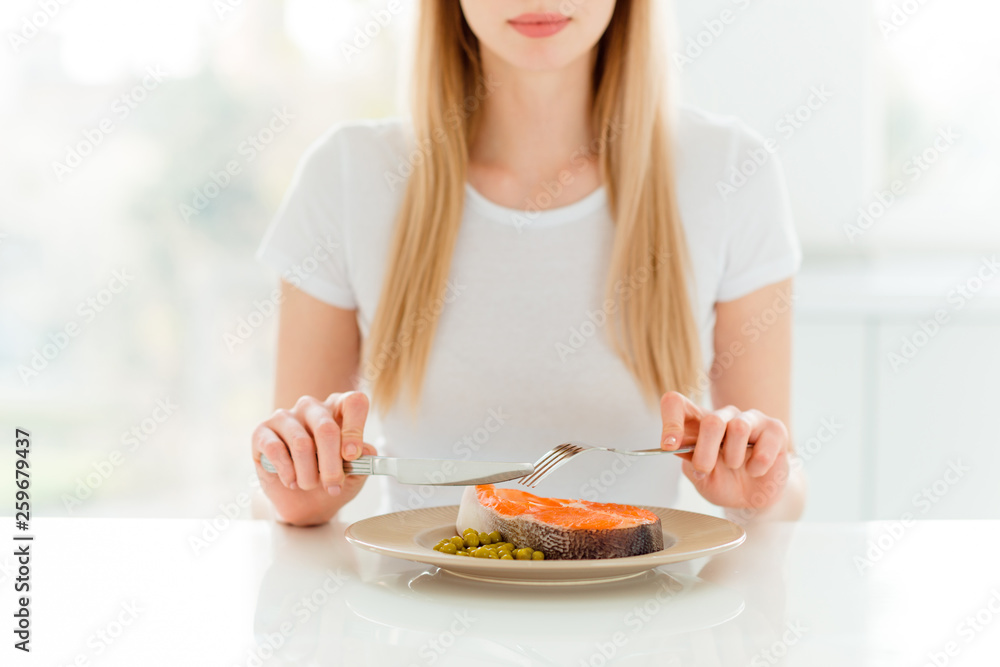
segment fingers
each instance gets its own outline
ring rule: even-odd
[[[253,449],[259,475],[269,474],[261,468],[259,452],[265,454],[275,467],[278,478],[288,489],[309,491],[320,487],[332,496],[340,495],[346,482],[342,461],[355,459],[363,453],[375,454],[374,448],[362,440],[369,407],[367,396],[360,392],[332,393],[325,402],[309,396],[301,396],[292,410],[278,410],[253,432]],[[352,478],[352,489],[355,493],[364,478]]]
[[[663,395],[660,403],[661,415],[663,426],[661,437],[661,448],[665,450],[677,449],[684,440],[686,422],[691,419],[697,419],[702,416],[702,410],[685,396],[677,392],[668,392]]]
[[[344,483],[344,487],[350,491],[364,484],[367,477],[362,475],[345,475]],[[371,456],[377,456],[378,454],[376,449],[370,443],[363,443],[362,448],[362,455]]]
[[[739,410],[731,405],[702,416],[694,451],[691,460],[695,471],[694,476],[699,479],[703,476],[708,474],[715,468],[729,421],[739,414]]]
[[[737,413],[727,424],[725,437],[722,444],[722,458],[725,465],[732,470],[739,469],[745,462],[748,443],[752,442],[758,435],[763,427],[764,419],[760,412],[750,411]]]
[[[317,487],[319,483],[316,448],[312,437],[301,422],[289,410],[278,410],[267,424],[282,439],[291,455],[295,470],[294,481],[298,488],[308,491]],[[290,488],[296,488],[289,484]]]
[[[759,435],[756,439],[746,466],[747,473],[752,477],[761,477],[771,470],[775,462],[786,449],[789,438],[788,430],[781,421],[776,419],[765,418],[765,422]]]
[[[369,403],[366,395],[357,391],[331,395],[327,400],[334,417],[340,423],[341,437],[341,453],[344,460],[355,460],[362,452],[364,429],[369,409]]]
[[[296,407],[312,436],[315,444],[318,465],[319,485],[331,495],[336,496],[341,492],[344,476],[341,454],[341,429],[333,417],[328,406],[314,399],[305,402],[301,401]]]
[[[276,468],[276,472],[282,484],[291,489],[297,488],[295,481],[295,473],[292,460],[285,444],[275,432],[265,424],[261,424],[253,433],[252,439],[255,452],[264,454]],[[258,475],[265,471],[260,465],[260,455],[254,455],[256,465],[260,468]]]

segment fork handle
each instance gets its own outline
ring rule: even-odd
[[[344,461],[343,468],[345,474],[364,475],[372,475],[372,461],[375,457],[364,455],[353,461]],[[271,473],[277,473],[276,469],[264,453],[261,453],[260,463],[263,469]]]
[[[664,453],[677,454],[691,453],[695,450],[695,446],[685,446],[687,447],[682,447],[676,450],[657,450],[659,451],[663,451]],[[748,443],[747,445],[748,449],[753,447],[753,443]],[[638,450],[641,451],[658,451],[656,450]]]
[[[687,446],[674,450],[664,450],[659,448],[636,450],[617,450],[615,449],[609,450],[617,453],[631,455],[666,454],[681,454],[690,453],[695,450],[695,446]],[[748,443],[747,448],[753,448],[753,443]]]

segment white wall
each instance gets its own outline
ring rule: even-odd
[[[793,431],[811,484],[807,518],[821,520],[898,519],[908,513],[917,518],[1000,518],[1000,490],[992,479],[1000,463],[1000,438],[994,423],[1000,388],[1000,279],[988,283],[968,308],[957,309],[945,299],[950,290],[973,279],[984,259],[1000,249],[994,188],[980,184],[1000,182],[1000,165],[981,166],[996,146],[981,116],[999,104],[995,77],[1000,48],[982,35],[997,4],[976,0],[929,4],[890,37],[880,32],[879,21],[889,18],[894,3],[874,0],[676,0],[675,64],[686,103],[739,117],[778,144],[806,257],[798,286],[793,388]],[[938,123],[953,123],[967,135],[865,235],[851,243],[843,228],[900,167],[898,160],[931,145]],[[887,356],[920,331],[921,323],[943,307],[949,319],[910,362],[895,369]],[[816,86],[830,92],[830,101],[802,114],[808,118],[789,136],[777,124],[807,101]],[[926,86],[901,91],[898,87],[917,70]],[[965,95],[981,101],[975,109],[956,108]],[[924,98],[932,89],[951,89],[951,95]],[[943,184],[965,183],[949,195]],[[988,77],[975,79],[986,63]]]
[[[696,57],[675,67],[682,79],[682,98],[686,103],[718,112],[737,115],[766,137],[773,137],[780,146],[779,155],[786,169],[801,240],[807,251],[850,247],[842,229],[875,181],[877,115],[873,114],[872,14],[870,0],[768,0],[675,0],[677,30],[680,42],[674,50]],[[789,136],[776,127],[787,114],[811,115],[808,109],[800,110],[816,87],[824,87],[832,96]]]

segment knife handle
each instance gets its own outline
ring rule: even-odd
[[[362,475],[372,475],[374,462],[377,457],[364,455],[353,461],[344,461],[343,466],[345,474]],[[263,469],[271,473],[277,473],[276,468],[262,452],[260,462]]]

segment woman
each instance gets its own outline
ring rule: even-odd
[[[370,395],[385,436],[378,454],[430,458],[532,461],[556,444],[571,440],[630,449],[697,443],[694,454],[647,459],[583,456],[538,487],[545,495],[661,505],[675,502],[681,470],[706,499],[731,511],[746,510],[756,517],[797,518],[804,497],[798,474],[789,470],[789,288],[800,259],[779,167],[770,156],[741,188],[719,187],[763,142],[737,122],[688,110],[670,111],[656,0],[519,0],[515,2],[424,0],[420,3],[411,120],[352,123],[335,128],[310,148],[258,255],[283,276],[275,413],[254,432],[252,449],[263,488],[283,519],[300,526],[326,522],[357,494],[366,479],[342,474],[342,461],[377,452],[364,438]],[[391,509],[456,502],[458,490],[386,484]],[[705,392],[719,409],[710,410],[691,400]],[[262,452],[278,467],[275,475],[259,467]]]

